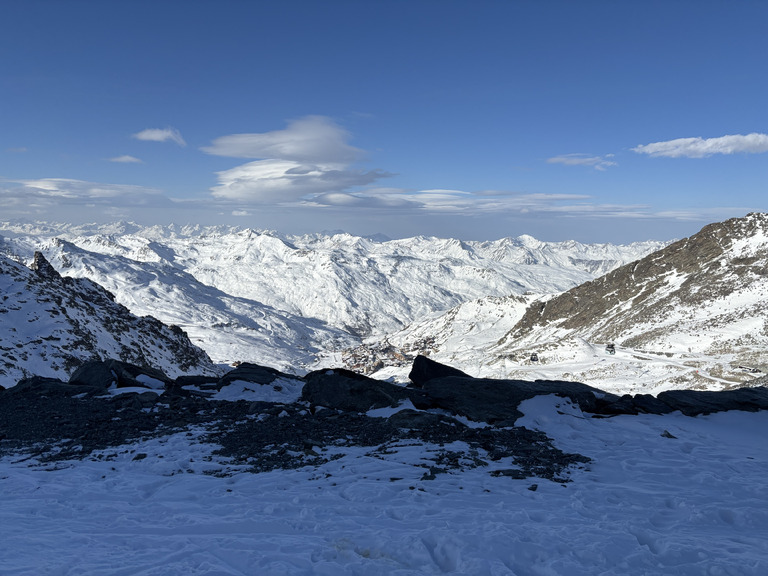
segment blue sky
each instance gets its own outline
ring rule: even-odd
[[[768,209],[768,152],[768,2],[750,1],[408,1],[70,1],[2,0],[0,8],[0,219],[85,222],[129,220],[144,224],[229,224],[297,233],[342,229],[356,234],[431,235],[485,240],[528,233],[540,239],[621,242],[684,237],[713,221]]]

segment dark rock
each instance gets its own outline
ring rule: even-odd
[[[219,378],[212,376],[187,375],[177,377],[174,383],[175,387],[193,386],[200,387],[209,387],[216,388]]]
[[[597,406],[592,412],[597,414],[606,415],[631,414],[631,415],[642,414],[664,414],[674,411],[668,405],[649,394],[641,394],[633,396],[626,394],[618,398],[612,395],[608,395],[604,398],[597,400]]]
[[[399,429],[411,429],[413,430],[435,428],[442,424],[447,424],[460,427],[465,427],[465,425],[450,417],[439,414],[421,411],[407,409],[403,409],[388,417],[389,424]]]
[[[491,472],[491,476],[499,477],[502,476],[511,478],[516,479],[526,479],[529,475],[524,470],[516,469],[499,469]]]
[[[61,280],[61,276],[47,260],[41,252],[35,250],[33,258],[33,262],[30,268],[38,274],[41,278]]]
[[[220,389],[234,381],[244,381],[264,385],[270,384],[275,380],[279,378],[297,378],[274,369],[249,363],[242,363],[229,372],[218,380],[217,388]]]
[[[730,410],[755,411],[768,409],[768,387],[746,387],[733,390],[717,391],[676,390],[662,392],[656,397],[673,411],[678,410],[688,416],[692,416]]]
[[[604,403],[606,398],[616,397],[586,385],[574,382],[537,380],[533,382],[518,380],[498,380],[452,377],[433,379],[425,382],[423,388],[429,406],[420,405],[413,401],[417,408],[439,408],[447,410],[452,413],[462,415],[474,421],[505,426],[511,426],[522,414],[517,408],[522,401],[540,395],[554,394],[558,396],[568,398],[579,405],[584,412],[596,412],[598,405],[598,396]]]
[[[171,385],[172,381],[161,371],[153,368],[143,367],[115,360],[97,361],[99,360],[85,363],[74,372],[70,378],[70,384],[85,385],[107,389],[114,384],[117,388],[133,387],[149,388],[146,378],[158,381],[165,387]],[[138,378],[142,376],[146,377],[144,383]]]
[[[83,389],[76,388],[61,380],[55,378],[51,378],[36,376],[23,379],[14,386],[4,391],[6,394],[35,396],[56,395],[74,395],[82,393]]]
[[[409,378],[414,387],[421,388],[425,382],[433,379],[452,376],[470,378],[470,376],[458,369],[437,362],[423,355],[418,355],[414,360],[411,371],[409,374]]]
[[[667,404],[656,397],[649,394],[641,394],[633,396],[633,403],[638,412],[635,413],[660,414],[666,414],[673,411]]]
[[[411,397],[410,391],[402,387],[382,381],[372,379],[344,369],[314,371],[304,377],[305,381],[302,393],[302,400],[308,401],[312,406],[321,406],[353,412],[365,412],[371,409],[397,406],[399,402]]]

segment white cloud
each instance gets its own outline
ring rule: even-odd
[[[102,199],[119,199],[126,203],[132,203],[139,199],[150,196],[154,197],[160,195],[160,191],[140,186],[96,183],[72,179],[56,178],[42,178],[44,179],[18,181],[22,186],[21,190],[28,195],[40,198],[77,199],[97,200]]]
[[[585,154],[574,153],[553,157],[547,160],[548,163],[557,163],[572,166],[576,165],[593,167],[597,170],[604,171],[609,167],[617,165],[617,163],[607,159],[613,157],[613,154],[602,156],[592,156]]]
[[[304,197],[332,192],[340,192],[352,187],[367,185],[388,175],[384,172],[355,170],[335,165],[304,165],[288,160],[269,159],[251,162],[234,168],[217,173],[219,184],[212,188],[212,194],[217,198],[250,202],[260,204],[295,202]]]
[[[214,197],[226,200],[258,204],[280,204],[311,200],[319,195],[344,194],[351,188],[365,186],[389,175],[381,171],[366,171],[353,168],[352,163],[362,156],[362,151],[349,145],[350,134],[326,117],[309,116],[290,122],[287,129],[257,134],[235,134],[216,139],[211,146],[201,149],[209,154],[240,158],[253,158],[258,159],[217,173],[219,184],[211,189]],[[339,202],[344,198],[347,203],[354,201],[354,197],[338,196],[334,202]],[[329,202],[335,197],[327,196],[325,200]]]
[[[123,163],[142,163],[144,162],[140,159],[130,155],[123,155],[115,157],[109,159],[110,162]]]
[[[152,128],[143,130],[133,135],[133,138],[144,141],[164,142],[169,141],[174,142],[180,146],[186,146],[186,143],[177,129],[169,127],[162,129]]]
[[[689,138],[683,138],[637,146],[631,149],[635,152],[656,157],[667,157],[676,158],[680,157],[697,158],[702,158],[717,154],[749,153],[754,154],[768,152],[768,134],[752,133],[745,135],[728,135],[720,137],[704,139],[699,137]]]
[[[31,180],[0,181],[0,202],[3,206],[4,217],[13,218],[32,218],[48,220],[55,219],[74,222],[111,220],[118,219],[140,219],[145,216],[155,216],[163,213],[170,214],[178,210],[178,203],[171,200],[158,190],[141,186],[102,183],[62,178],[43,178]]]
[[[599,213],[605,210],[615,213],[615,207],[600,207],[590,202],[591,197],[587,195],[568,194],[515,193],[495,191],[468,192],[459,190],[437,189],[414,191],[399,190],[392,188],[376,188],[349,194],[332,193],[320,195],[309,202],[305,202],[303,206],[331,206],[341,208],[377,208],[382,217],[386,211],[394,212],[405,210],[426,215],[500,216],[504,214],[537,213],[566,213],[570,210],[581,212],[586,210]]]
[[[349,145],[350,134],[327,117],[319,116],[309,116],[291,121],[286,129],[262,133],[233,134],[215,139],[212,145],[201,149],[208,154],[238,158],[291,160],[299,163],[348,164],[357,160],[362,156],[362,151]]]

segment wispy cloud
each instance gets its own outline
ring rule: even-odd
[[[154,197],[160,195],[160,191],[140,186],[98,183],[72,179],[58,178],[44,178],[42,179],[16,181],[21,185],[24,192],[33,196],[66,199],[86,199],[91,201],[101,199],[118,199],[128,202],[134,202],[138,199],[150,196]]]
[[[15,147],[5,148],[6,152],[15,153],[25,153],[29,150],[27,149],[29,148],[21,146],[23,147]]]
[[[566,194],[516,193],[512,192],[492,191],[469,192],[460,190],[436,189],[414,191],[400,190],[392,188],[380,188],[345,194],[338,193],[319,195],[303,205],[319,205],[341,207],[374,207],[383,211],[400,211],[404,209],[409,211],[435,215],[446,214],[458,214],[470,216],[531,213],[535,212],[542,213],[563,212],[582,206],[600,210],[588,195]]]
[[[323,194],[343,193],[351,188],[368,185],[390,174],[379,170],[369,171],[353,168],[352,164],[362,156],[362,151],[348,144],[350,134],[327,117],[309,116],[289,123],[287,129],[262,133],[236,134],[218,138],[209,146],[201,149],[207,153],[220,156],[257,159],[251,162],[217,173],[219,184],[211,189],[216,198],[259,204],[291,203]]]
[[[571,166],[588,166],[600,171],[604,171],[609,167],[618,165],[613,161],[609,159],[615,155],[611,154],[603,156],[593,156],[586,154],[573,153],[554,157],[547,159],[547,163],[556,164],[561,164]]]
[[[177,129],[169,127],[161,129],[151,128],[143,130],[133,135],[133,138],[144,141],[164,142],[171,141],[183,147],[186,146],[186,143]]]
[[[3,206],[4,215],[10,218],[37,218],[50,219],[52,215],[74,221],[80,221],[85,218],[94,219],[112,218],[116,219],[133,218],[142,213],[158,213],[162,210],[170,210],[174,203],[158,190],[140,186],[93,182],[61,178],[42,178],[31,180],[0,181],[0,202]]]
[[[115,157],[109,159],[110,162],[121,163],[143,163],[142,159],[129,155],[123,155]]]
[[[207,154],[237,158],[290,160],[299,163],[348,164],[360,159],[362,151],[348,144],[351,135],[331,119],[323,116],[314,115],[290,121],[286,129],[260,133],[233,134],[215,139],[211,146],[201,148]]]
[[[656,157],[665,157],[676,158],[680,157],[697,158],[702,158],[718,154],[731,154],[742,153],[755,154],[768,152],[768,135],[761,133],[753,133],[745,135],[728,135],[720,137],[704,139],[700,137],[682,138],[636,146],[632,150],[638,153]]]

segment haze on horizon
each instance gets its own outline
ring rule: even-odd
[[[369,2],[296,0],[277,3],[203,2],[9,0],[0,4],[0,17],[6,26],[0,41],[0,220],[37,220],[79,223],[127,220],[143,224],[222,224],[273,229],[289,234],[333,230],[398,237],[424,235],[481,240],[528,234],[545,241],[620,242],[686,237],[710,222],[768,209],[768,80],[763,61],[768,49],[768,4],[755,2],[586,2],[458,1]]]

